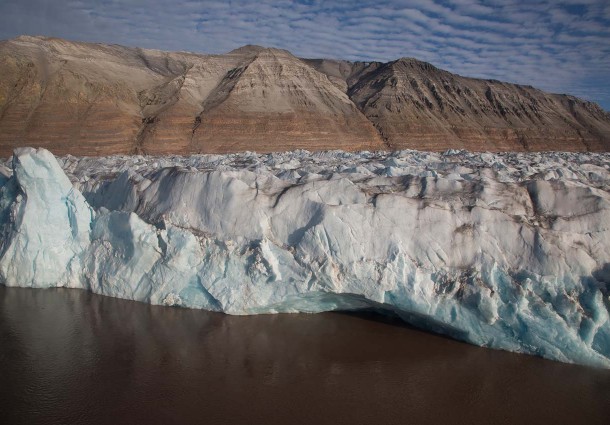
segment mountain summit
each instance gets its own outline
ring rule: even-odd
[[[223,55],[203,55],[184,52],[167,52],[111,45],[72,42],[55,38],[23,36],[0,43],[0,156],[8,156],[15,147],[30,145],[46,147],[59,154],[98,155],[126,153],[173,154],[234,152],[244,150],[267,152],[302,148],[311,150],[334,149],[357,150],[400,149],[443,150],[450,148],[463,148],[476,151],[522,151],[535,150],[605,151],[610,149],[610,115],[595,104],[567,95],[549,94],[531,87],[459,76],[412,58],[403,58],[389,63],[344,61],[324,59],[300,59],[284,50],[248,45]]]

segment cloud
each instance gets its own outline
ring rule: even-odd
[[[226,1],[166,0],[3,0],[0,4],[0,38],[9,38],[23,34],[56,36],[74,40],[113,43],[152,48],[210,53],[223,53],[245,44],[256,44],[285,48],[298,56],[387,61],[405,56],[416,57],[453,72],[474,77],[491,78],[537,86],[548,91],[573,94],[596,101],[610,111],[610,6],[606,0],[530,0],[416,0],[310,1],[263,0],[255,2],[236,0]]]

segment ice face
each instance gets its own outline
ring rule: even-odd
[[[90,243],[90,228],[94,213],[78,190],[74,189],[71,183],[51,153],[45,150],[35,151],[30,148],[16,150],[13,160],[13,177],[3,186],[0,216],[3,222],[3,230],[0,263],[0,278],[6,285],[43,287],[56,286],[80,286],[81,274],[81,255]]]
[[[411,324],[479,345],[538,355],[557,360],[610,367],[610,187],[609,154],[475,154],[457,151],[438,154],[407,151],[392,153],[296,152],[266,155],[244,154],[172,157],[59,158],[59,162],[46,150],[21,149],[14,154],[12,172],[3,168],[0,178],[0,222],[2,226],[0,278],[5,285],[44,287],[63,286],[87,288],[97,293],[152,303],[243,314],[372,309],[395,313]]]

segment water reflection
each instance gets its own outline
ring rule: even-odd
[[[238,317],[195,310],[158,307],[94,295],[84,291],[59,289],[39,290],[0,287],[0,423],[114,423],[287,423],[291,424],[332,423],[518,423],[606,423],[610,412],[610,371],[563,364],[536,358],[479,348],[414,330],[399,323],[377,318],[335,313]]]

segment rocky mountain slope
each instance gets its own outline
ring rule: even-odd
[[[79,43],[49,38],[23,36],[0,43],[0,151],[0,156],[8,156],[15,147],[29,145],[46,147],[59,154],[97,155],[133,153],[167,154],[178,153],[217,153],[251,150],[263,152],[304,148],[312,150],[326,149],[367,150],[406,148],[429,150],[464,148],[477,151],[584,150],[604,151],[610,149],[610,115],[595,104],[564,95],[548,94],[533,88],[492,81],[464,78],[410,58],[388,63],[300,59],[283,50],[246,46],[223,55],[204,55],[181,52],[166,52],[113,45]]]
[[[467,78],[455,75],[414,59],[405,58],[384,65],[351,83],[348,92],[349,96],[378,129],[392,148],[414,148],[428,150],[440,150],[449,147],[491,151],[526,150],[541,151],[556,150],[607,150],[610,146],[610,115],[595,104],[570,96],[545,93],[530,86],[523,86],[495,81]]]

